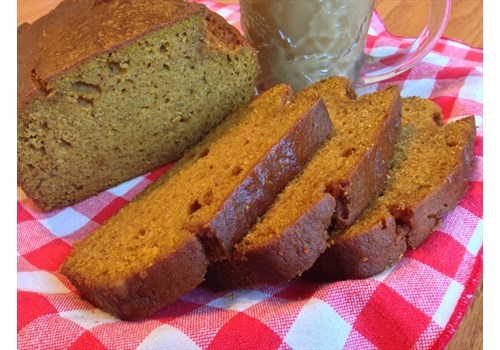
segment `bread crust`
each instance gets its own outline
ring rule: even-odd
[[[350,239],[340,239],[330,241],[330,245],[319,257],[311,268],[302,275],[307,279],[318,282],[323,282],[350,279],[359,279],[369,277],[388,268],[398,262],[401,258],[406,249],[406,240],[405,235],[400,233],[393,216],[388,214],[369,229]]]
[[[103,286],[94,284],[89,276],[80,275],[71,266],[71,259],[62,266],[61,273],[65,274],[79,292],[82,297],[94,305],[124,320],[136,320],[149,316],[168,304],[172,303],[182,295],[193,289],[203,281],[208,263],[202,245],[195,237],[181,245],[172,255],[165,256],[151,264],[149,268],[134,274],[119,283]]]

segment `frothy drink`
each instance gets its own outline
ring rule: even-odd
[[[365,42],[373,11],[374,0],[240,0],[242,29],[250,42],[258,51],[262,71],[257,88],[262,91],[278,83],[288,83],[297,91],[321,79],[334,75],[344,76],[355,82],[363,63]]]

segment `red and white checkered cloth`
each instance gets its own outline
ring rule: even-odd
[[[482,275],[483,158],[482,147],[482,51],[452,40],[441,39],[433,51],[412,69],[386,82],[360,89],[360,94],[380,89],[389,84],[400,84],[403,96],[415,95],[433,100],[443,108],[445,119],[465,115],[475,114],[478,127],[469,189],[458,207],[446,216],[442,224],[418,249],[408,252],[397,266],[373,278],[327,284],[314,284],[299,280],[280,285],[217,294],[202,285],[150,318],[139,322],[122,322],[80,299],[76,291],[57,270],[72,248],[73,244],[89,234],[165,171],[166,167],[122,184],[74,206],[44,214],[38,211],[31,200],[18,200],[18,349],[300,349],[441,349],[450,340],[463,316]],[[369,51],[390,52],[406,45],[410,39],[392,37],[385,29],[378,16],[374,16],[368,41]],[[224,5],[204,0],[206,4],[239,28],[239,5]]]

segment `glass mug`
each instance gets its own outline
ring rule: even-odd
[[[278,83],[289,83],[296,92],[328,76],[338,75],[346,77],[354,84],[370,84],[390,78],[410,68],[424,57],[432,48],[440,37],[447,23],[451,6],[451,0],[430,0],[430,12],[425,28],[418,38],[408,48],[391,56],[379,57],[369,56],[363,53],[374,7],[374,0],[240,0],[241,26],[250,44],[257,49],[259,62],[261,66],[261,73],[257,83],[257,90],[262,91]]]

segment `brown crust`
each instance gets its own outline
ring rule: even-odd
[[[246,41],[244,39],[240,32],[233,26],[229,25],[223,17],[216,13],[211,11],[206,11],[206,17],[208,28],[208,33],[213,35],[208,42],[212,45],[218,45],[226,47],[229,45],[232,45],[231,49],[235,50],[240,47],[250,47],[250,44]]]
[[[389,164],[394,152],[394,146],[400,136],[401,128],[401,124],[402,104],[398,87],[394,86],[389,88],[395,89],[396,97],[390,109],[389,115],[384,124],[380,126],[375,140],[356,166],[352,168],[349,176],[342,181],[331,185],[330,189],[337,201],[337,209],[334,218],[334,230],[339,230],[350,226],[370,204],[375,196],[381,189],[385,181],[389,168]]]
[[[454,169],[442,182],[436,191],[432,192],[416,206],[412,208],[408,207],[402,208],[395,205],[389,209],[389,213],[370,229],[345,238],[341,236],[322,254],[311,269],[304,273],[304,277],[310,280],[323,282],[330,281],[367,278],[382,272],[399,261],[408,248],[416,248],[422,243],[439,223],[444,214],[455,208],[465,193],[468,183],[472,159],[473,146],[475,141],[475,128],[473,117],[467,117],[470,128],[469,137],[457,159],[457,165]]]
[[[303,214],[295,223],[286,229],[277,237],[260,249],[256,249],[245,255],[236,254],[229,259],[213,263],[209,266],[206,279],[211,286],[220,289],[243,288],[267,283],[275,284],[292,279],[312,265],[319,254],[326,249],[327,236],[327,230],[331,222],[331,215],[335,208],[335,200],[330,194],[326,193],[323,197]]]
[[[350,279],[359,279],[369,277],[388,268],[398,262],[406,249],[406,242],[404,234],[399,234],[395,220],[389,213],[371,228],[352,238],[346,239],[340,239],[336,241],[317,259],[312,268],[305,272],[303,276],[307,279],[318,282],[332,281]]]
[[[157,29],[168,26],[197,13],[202,18],[207,10],[204,5],[179,0],[167,1],[149,1],[147,5],[142,1],[132,0],[67,0],[62,2],[48,14],[40,18],[31,24],[22,24],[18,30],[18,111],[22,110],[26,104],[36,95],[43,92],[43,87],[69,69],[91,59],[97,55],[112,51]],[[136,19],[131,23],[130,18]]]
[[[202,246],[194,236],[174,253],[157,261],[144,271],[128,278],[123,284],[114,288],[110,287],[104,288],[92,285],[85,276],[78,275],[68,267],[67,263],[62,266],[61,271],[79,291],[83,298],[100,308],[125,320],[135,320],[149,316],[194,288],[202,282],[208,264]]]
[[[267,211],[274,201],[276,197],[293,177],[299,173],[313,154],[332,133],[332,125],[325,105],[322,100],[317,100],[305,115],[301,118],[293,129],[274,146],[267,153],[258,163],[248,176],[231,194],[225,201],[215,217],[209,223],[189,227],[200,239],[206,248],[210,260],[219,260],[227,257],[231,252],[234,245],[246,235],[257,219]]]

